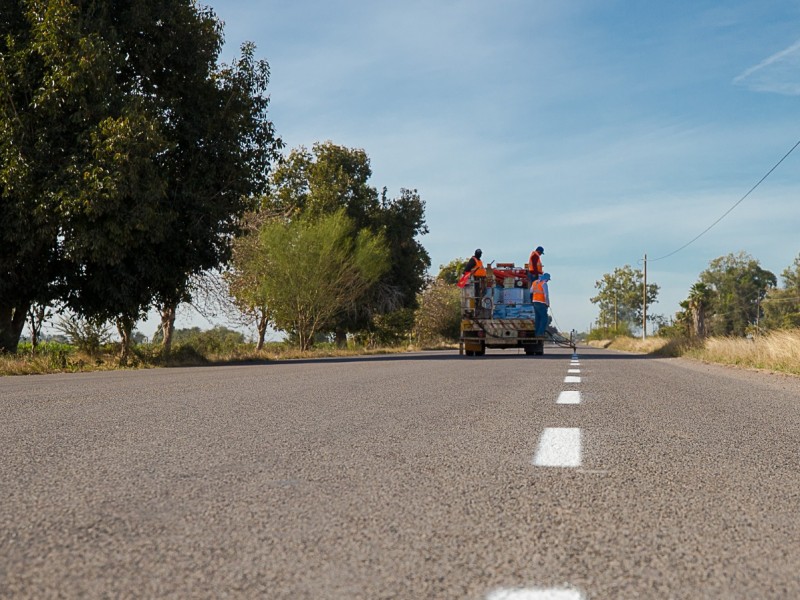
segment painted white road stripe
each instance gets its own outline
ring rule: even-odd
[[[569,376],[569,375],[565,377],[564,382],[565,383],[580,383],[581,381],[581,377],[577,376]]]
[[[559,395],[557,400],[557,404],[581,404],[581,393],[578,391],[562,391]]]
[[[539,443],[533,462],[534,466],[551,467],[581,467],[581,430],[577,428],[546,428],[540,436]]]
[[[580,369],[568,369],[567,373],[579,373],[581,372]]]
[[[501,589],[493,591],[487,596],[487,600],[585,600],[585,596],[579,590],[568,588],[518,588],[516,589]]]

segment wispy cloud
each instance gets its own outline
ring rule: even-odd
[[[800,78],[798,78],[798,66],[800,66],[800,39],[798,41],[786,48],[768,57],[756,65],[747,69],[733,79],[734,85],[743,85],[755,91],[770,92],[791,95],[800,95]]]

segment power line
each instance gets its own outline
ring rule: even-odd
[[[744,200],[782,163],[800,144],[800,139],[769,171],[743,196],[720,217],[694,238],[682,246],[666,255],[654,259],[650,259],[650,262],[658,261],[669,257],[682,250],[694,242],[706,233],[717,224]]]

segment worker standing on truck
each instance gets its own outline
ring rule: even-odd
[[[544,254],[544,247],[539,246],[531,252],[527,266],[528,275],[529,279],[529,283],[533,283],[533,281],[537,280],[543,272],[543,267],[540,256]]]
[[[543,337],[546,331],[548,323],[549,294],[548,283],[550,277],[550,273],[543,273],[532,283],[531,288],[534,311],[535,325],[535,337]]]
[[[486,277],[486,271],[482,261],[481,262],[482,250],[480,249],[476,249],[473,256],[469,260],[465,266],[464,271],[465,274],[469,272],[474,277]]]
[[[474,292],[476,307],[483,295],[485,288],[486,277],[487,273],[484,265],[481,259],[482,251],[479,247],[464,267],[464,275],[472,275],[474,282]]]

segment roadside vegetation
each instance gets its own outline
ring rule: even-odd
[[[595,284],[600,293],[591,301],[599,305],[600,314],[587,339],[591,345],[625,351],[646,353],[662,356],[681,356],[710,362],[800,375],[800,255],[778,276],[762,268],[758,260],[743,251],[713,259],[690,288],[686,299],[680,303],[681,309],[670,320],[658,315],[648,315],[648,321],[656,330],[656,335],[641,341],[635,334],[641,323],[641,279],[635,271],[631,277],[629,267],[616,270]]]
[[[707,362],[790,374],[800,376],[800,329],[772,331],[752,338],[732,337],[709,337],[704,339],[653,337],[644,340],[625,336],[612,339],[588,341],[592,346],[665,357],[684,357]]]

